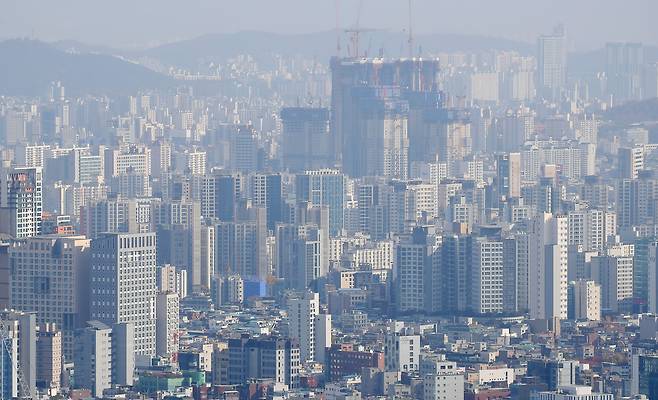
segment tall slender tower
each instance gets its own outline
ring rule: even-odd
[[[534,295],[529,297],[529,309],[531,318],[551,320],[555,318],[560,319],[567,319],[568,283],[567,277],[568,269],[568,220],[566,216],[557,216],[550,213],[540,213],[531,223],[529,234],[530,238],[528,252],[529,261],[528,282],[528,292]]]

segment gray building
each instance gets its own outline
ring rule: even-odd
[[[283,124],[283,143],[281,147],[283,168],[293,172],[300,172],[327,167],[334,164],[333,149],[333,140],[330,129],[329,110],[325,108],[306,108],[296,107],[281,109],[281,117]]]
[[[464,373],[458,369],[456,362],[445,361],[442,357],[424,356],[420,362],[420,375],[423,381],[424,397],[425,400],[464,400]]]
[[[92,254],[90,277],[91,297],[91,318],[111,325],[117,323],[133,323],[135,332],[135,354],[145,356],[155,355],[156,340],[155,327],[156,264],[156,233],[121,234],[117,233],[107,233],[91,242]]]
[[[78,331],[76,336],[75,347],[75,386],[78,388],[90,389],[93,396],[100,397],[105,389],[110,389],[112,382],[112,329],[108,326],[98,321],[89,321],[87,327]]]
[[[297,388],[299,384],[300,353],[299,344],[296,340],[270,337],[250,338],[245,336],[241,338],[229,339],[226,346],[222,349],[215,349],[213,365],[214,384],[242,384],[250,379],[273,379],[275,383],[287,385],[291,388]]]
[[[133,378],[135,367],[134,336],[134,327],[132,323],[120,323],[109,326],[97,320],[87,321],[87,326],[76,331],[75,352],[75,386],[79,388],[90,389],[95,397],[101,397],[104,389],[108,389],[113,385],[129,386],[133,384]]]

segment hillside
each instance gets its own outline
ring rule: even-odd
[[[336,53],[336,31],[329,31],[306,34],[277,34],[262,32],[246,31],[237,33],[221,34],[211,34],[188,40],[164,45],[131,54],[134,59],[143,56],[159,60],[163,64],[195,69],[213,62],[222,62],[231,57],[241,54],[249,54],[262,63],[272,62],[272,55],[277,54],[288,56],[299,55],[316,58],[321,62],[326,62]],[[477,36],[446,34],[433,34],[431,35],[418,35],[415,39],[415,49],[422,49],[422,54],[426,55],[446,51],[472,51],[492,49],[515,50],[527,55],[533,51],[534,45],[503,39]],[[360,54],[377,55],[382,48],[386,57],[408,56],[407,37],[400,32],[375,31],[363,33],[360,39]],[[342,53],[347,54],[349,39],[343,34],[341,38]]]
[[[69,94],[125,94],[134,92],[141,88],[154,88],[170,86],[172,82],[168,77],[150,70],[140,65],[109,55],[68,53],[42,42],[23,39],[0,41],[0,94],[5,95],[32,96],[43,95],[52,81],[62,81]]]

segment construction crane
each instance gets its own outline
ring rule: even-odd
[[[7,313],[0,313],[0,341],[2,342],[2,346],[0,350],[0,353],[7,352],[10,363],[9,368],[13,368],[14,361],[16,365],[17,376],[14,378],[12,373],[12,379],[16,379],[17,381],[19,399],[31,399],[33,398],[27,382],[24,377],[21,366],[19,363],[18,359],[14,360],[13,353],[14,349],[10,343],[13,338],[12,334],[9,329],[6,319]],[[3,397],[0,400],[5,400]]]
[[[357,58],[361,57],[360,50],[360,36],[362,33],[373,32],[379,31],[381,29],[365,28],[353,28],[349,29],[345,29],[345,33],[351,34],[350,43],[351,41],[351,47],[348,47],[348,52],[350,57]]]
[[[414,50],[413,38],[412,27],[412,0],[408,0],[408,39],[409,53],[409,57],[412,58],[415,56],[413,54]]]
[[[360,50],[360,35],[363,33],[376,31],[376,29],[362,28],[360,26],[360,22],[361,14],[363,6],[363,0],[359,0],[356,21],[354,27],[352,28],[345,29],[344,32],[350,35],[351,46],[348,46],[348,54],[350,57],[357,58],[361,57]]]
[[[335,4],[336,32],[336,57],[340,57],[341,55],[341,44],[340,17],[340,4],[339,0],[335,0]]]

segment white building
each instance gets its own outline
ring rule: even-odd
[[[418,218],[422,217],[424,213],[429,217],[436,217],[438,212],[437,199],[437,189],[436,185],[428,184],[413,184],[408,187],[410,198],[410,213],[412,213]]]
[[[549,213],[541,213],[531,222],[529,232],[528,263],[529,267],[528,276],[529,309],[531,318],[552,320],[553,318],[566,319],[568,312],[568,220],[566,216],[554,216]]]
[[[166,264],[157,268],[156,276],[157,282],[157,290],[165,292],[172,292],[177,293],[180,299],[187,297],[187,271],[184,269],[178,268],[172,265]]]
[[[574,315],[574,319],[579,320],[599,321],[601,318],[601,286],[590,280],[579,280],[572,283],[573,287]]]
[[[625,148],[620,148],[618,152],[618,163],[619,177],[622,179],[634,179],[638,178],[639,171],[644,169],[644,148],[640,146],[635,147]]]
[[[614,400],[614,394],[597,393],[593,393],[591,387],[587,386],[561,386],[557,391],[549,392],[537,392],[532,394],[531,399],[534,400]]]
[[[318,293],[307,291],[301,296],[288,299],[289,338],[298,339],[300,346],[300,359],[302,363],[309,361],[319,361],[316,356],[322,356],[325,352],[325,347],[331,344],[331,319],[320,314],[319,306],[320,302]]]
[[[91,302],[91,318],[111,325],[117,323],[134,323],[135,339],[135,355],[155,356],[156,344],[155,332],[156,286],[156,233],[127,234],[107,233],[91,242],[92,253],[90,277]]]
[[[503,242],[499,241],[493,241],[482,238],[478,238],[472,242],[471,275],[471,307],[472,311],[479,314],[498,313],[503,312]]]
[[[412,328],[406,327],[402,323],[394,322],[386,334],[385,341],[385,371],[407,372],[420,370],[420,354],[421,350],[420,343],[420,335],[416,334]]]
[[[464,374],[462,370],[458,369],[455,362],[451,362],[435,357],[422,357],[420,367],[420,375],[423,381],[424,400],[464,400]]]
[[[229,275],[225,280],[225,287],[227,291],[227,301],[232,304],[242,304],[244,301],[244,281],[240,275]]]
[[[109,178],[111,176],[117,176],[125,173],[130,170],[138,174],[147,175],[151,175],[151,151],[148,147],[132,145],[123,149],[107,149],[105,152],[105,165],[106,171],[105,176]]]
[[[196,149],[194,150],[186,151],[185,154],[186,164],[186,168],[189,173],[193,175],[204,175],[206,172],[206,162],[207,156],[205,151],[196,150]]]
[[[499,89],[500,85],[498,72],[477,72],[470,75],[470,99],[475,101],[484,102],[492,102],[496,103],[500,100]]]
[[[617,313],[625,310],[629,310],[633,297],[633,255],[621,256],[606,255],[593,257],[591,261],[591,276],[593,280],[601,286],[601,307],[603,313]]]
[[[595,209],[583,209],[585,210],[572,211],[568,213],[568,232],[569,236],[568,245],[582,245],[584,251],[596,251],[601,252],[605,250],[608,237],[616,233],[615,214],[608,212]]]
[[[159,292],[156,297],[156,354],[163,356],[172,355],[179,351],[179,298],[177,293],[171,292]]]

